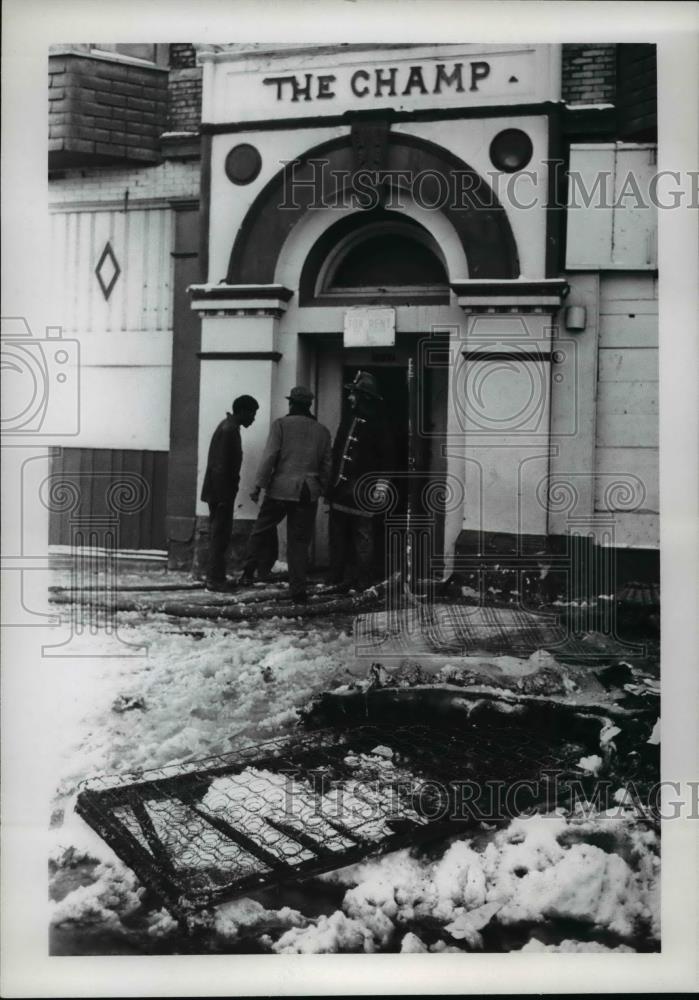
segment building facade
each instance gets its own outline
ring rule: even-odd
[[[545,551],[566,554],[573,536],[589,547],[619,551],[621,577],[657,574],[658,527],[656,215],[646,198],[656,159],[653,46],[339,45],[233,45],[155,46],[148,67],[123,53],[74,52],[70,59],[108,67],[114,82],[101,90],[83,73],[74,91],[93,91],[81,113],[93,116],[108,96],[125,98],[126,124],[143,137],[158,122],[134,116],[169,114],[154,146],[122,144],[121,154],[108,151],[109,131],[90,150],[61,148],[51,183],[63,325],[85,342],[83,431],[61,462],[109,464],[113,474],[142,453],[141,474],[150,479],[154,501],[130,547],[168,550],[170,566],[197,566],[206,547],[207,511],[198,499],[209,437],[235,396],[251,392],[261,403],[257,421],[244,437],[245,460],[236,516],[236,553],[242,549],[256,512],[248,496],[270,421],[284,412],[289,387],[304,382],[315,391],[318,418],[334,432],[341,417],[344,383],[361,367],[377,377],[397,444],[393,505],[384,512],[398,524],[409,494],[413,523],[431,570],[441,573],[481,558],[526,560]],[[117,422],[99,408],[105,386],[117,386],[123,407]],[[317,566],[327,562],[327,517],[321,510],[313,549]],[[129,89],[137,69],[157,106],[149,111]],[[63,113],[65,130],[74,122],[78,98]]]

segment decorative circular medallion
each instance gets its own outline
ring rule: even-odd
[[[248,184],[256,178],[261,170],[262,162],[261,156],[257,148],[248,143],[242,143],[232,148],[227,155],[225,162],[225,172],[230,181],[239,185]]]
[[[490,147],[490,157],[494,166],[500,170],[510,173],[523,169],[530,161],[533,154],[533,147],[530,137],[522,130],[513,128],[504,130],[497,134],[492,141]]]

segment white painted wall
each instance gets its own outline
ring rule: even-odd
[[[569,180],[569,207],[567,215],[567,268],[571,270],[651,270],[657,268],[657,211],[651,200],[652,180],[657,171],[657,151],[653,144],[572,144],[570,155],[570,170],[579,180]]]
[[[52,215],[52,241],[55,257],[53,297],[58,324],[69,333],[168,330],[172,327],[172,210],[168,207],[140,209],[73,210],[55,211]],[[107,301],[94,271],[108,241],[119,265],[120,273]],[[112,266],[105,265],[108,277]]]
[[[549,453],[551,364],[549,360],[516,359],[509,355],[548,353],[552,330],[551,317],[541,314],[481,315],[470,318],[465,339],[452,337],[452,369],[450,389],[450,407],[456,416],[451,421],[454,445],[449,444],[450,453],[461,438],[465,463],[463,472],[466,494],[463,515],[463,528],[470,530],[545,535],[547,530],[547,507],[540,502],[539,484],[546,480],[549,470]],[[503,353],[503,357],[483,361],[464,357],[463,351]]]
[[[561,360],[553,365],[551,482],[556,497],[549,511],[549,531],[556,535],[588,529],[605,545],[611,518],[616,546],[657,548],[659,544],[658,431],[658,361],[657,280],[652,274],[635,272],[572,273],[567,276],[572,290],[565,304],[585,307],[588,316],[585,330],[577,333],[566,331],[563,311],[553,347],[561,353]]]
[[[52,263],[52,315],[54,324],[62,328],[66,337],[77,341],[79,349],[80,431],[70,442],[71,446],[165,451],[169,449],[172,338],[173,210],[165,205],[114,204],[107,199],[104,207],[92,199],[101,193],[91,177],[82,190],[84,204],[80,206],[80,190],[71,177],[62,191],[62,181],[52,182],[53,212],[51,218]],[[109,296],[106,300],[94,270],[108,241],[121,270]],[[103,186],[108,199],[114,192]]]
[[[209,220],[209,263],[208,280],[214,284],[225,279],[231,251],[240,226],[254,200],[265,186],[283,167],[286,161],[293,160],[323,142],[348,133],[348,128],[320,128],[246,132],[242,138],[239,134],[219,135],[213,136],[211,158],[211,210]],[[225,159],[230,150],[243,141],[255,145],[261,156],[262,164],[260,175],[248,185],[235,185],[227,177],[225,171]]]
[[[618,275],[602,274],[600,284],[600,320],[595,463],[595,511],[613,512],[618,545],[634,547],[657,547],[659,543],[658,340],[657,280],[649,274],[628,273]]]
[[[506,211],[516,241],[522,277],[529,279],[543,278],[545,274],[546,230],[546,212],[548,177],[548,168],[545,162],[548,156],[548,119],[544,116],[513,116],[488,119],[470,119],[466,121],[443,121],[395,124],[392,131],[418,136],[444,147],[459,157],[485,179],[492,188]],[[493,138],[508,127],[525,131],[532,141],[533,151],[531,162],[520,172],[510,175],[497,170],[490,160],[489,149]],[[468,276],[467,271],[462,275],[449,274],[451,278]]]
[[[424,138],[451,151],[460,157],[494,188],[508,214],[519,252],[522,276],[531,279],[544,277],[547,180],[547,120],[544,116],[518,117],[506,118],[395,124],[392,131]],[[216,283],[225,279],[231,251],[239,228],[255,198],[284,165],[321,143],[349,133],[349,126],[325,128],[276,130],[245,133],[245,140],[258,148],[262,158],[261,172],[253,182],[242,186],[231,183],[225,173],[225,159],[229,151],[242,141],[239,134],[213,136],[211,175],[211,202],[208,281]],[[534,148],[531,164],[518,175],[507,175],[495,170],[489,158],[490,142],[497,133],[509,127],[521,128],[530,135]],[[449,238],[447,231],[453,229],[440,212],[421,207],[406,198],[405,213],[424,225],[443,246],[451,280],[468,277],[463,251],[454,245],[454,233]],[[324,230],[348,213],[342,209],[308,213],[288,239],[295,255],[305,254]],[[288,287],[297,288],[288,281],[289,262],[279,259],[277,281],[284,277]],[[297,262],[290,270],[298,274],[301,268]]]

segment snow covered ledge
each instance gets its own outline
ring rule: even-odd
[[[189,286],[188,290],[191,297],[191,308],[199,313],[202,318],[210,314],[225,315],[281,315],[285,310],[294,292],[280,284],[248,284],[230,285],[222,282],[218,284],[200,284]]]
[[[532,311],[551,312],[558,310],[569,291],[569,287],[565,280],[558,278],[531,280],[517,278],[515,279],[485,279],[481,280],[459,279],[451,282],[451,287],[465,312],[504,310],[512,312]]]

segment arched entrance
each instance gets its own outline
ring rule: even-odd
[[[335,435],[347,403],[344,388],[360,369],[374,375],[383,399],[382,418],[394,443],[394,465],[385,472],[396,488],[397,501],[389,513],[395,527],[405,519],[410,499],[412,518],[429,516],[432,555],[443,553],[445,538],[444,510],[425,508],[428,483],[444,483],[447,464],[441,446],[447,435],[448,371],[423,370],[420,365],[421,342],[437,339],[436,328],[460,322],[462,315],[452,301],[449,272],[464,273],[467,264],[453,228],[443,216],[420,214],[415,205],[405,206],[410,210],[402,213],[381,209],[337,215],[329,209],[323,221],[309,212],[288,238],[281,254],[275,281],[294,285],[298,290],[280,323],[281,344],[297,344],[297,369],[300,380],[311,385],[317,396],[317,416]],[[389,308],[395,316],[395,336],[392,342],[351,346],[342,334],[348,310]],[[318,518],[315,554],[317,564],[326,564],[328,556],[328,517],[322,510]],[[382,518],[376,525],[377,574],[385,572],[387,536]]]
[[[361,367],[377,376],[398,443],[395,480],[404,477],[408,413],[413,418],[416,467],[431,498],[445,497],[450,505],[428,509],[435,558],[450,555],[463,531],[501,530],[540,535],[546,526],[538,507],[528,503],[525,522],[520,518],[524,493],[511,470],[534,467],[528,452],[536,446],[543,475],[547,468],[547,443],[526,426],[509,442],[496,423],[499,462],[493,464],[490,440],[469,411],[464,420],[459,404],[471,373],[503,367],[492,356],[494,343],[525,376],[533,364],[547,385],[550,371],[550,323],[545,316],[560,304],[560,289],[547,280],[522,281],[517,249],[507,214],[486,181],[451,152],[406,132],[382,132],[374,144],[363,140],[359,124],[347,134],[315,147],[274,175],[253,200],[233,242],[225,281],[200,287],[192,302],[204,315],[201,360],[216,362],[202,366],[202,406],[223,408],[232,391],[251,392],[261,402],[258,424],[246,438],[252,476],[269,422],[286,411],[285,398],[291,385],[304,382],[315,390],[318,417],[335,434],[341,418],[344,383]],[[393,314],[395,337],[378,342],[348,343],[344,336],[348,312],[355,308],[384,308]],[[379,172],[368,204],[357,203],[358,177],[368,166]],[[496,422],[510,391],[501,377],[487,404]],[[327,560],[327,525],[323,514],[318,517],[317,562]],[[446,178],[451,192],[466,189],[471,197],[438,201],[439,178]],[[411,361],[416,377],[412,413],[407,398],[406,375]],[[240,521],[257,513],[245,498],[247,483],[244,469]],[[542,414],[536,428],[548,426],[549,391],[541,392]],[[420,175],[426,179],[419,192],[409,179]],[[200,432],[200,456],[205,449],[204,432]]]
[[[233,243],[226,278],[227,284],[267,284],[275,281],[280,252],[289,235],[309,211],[340,210],[352,203],[368,211],[377,206],[392,207],[402,204],[401,193],[428,210],[443,213],[457,233],[468,262],[468,276],[481,279],[509,279],[519,277],[519,259],[516,244],[507,215],[491,186],[463,160],[436,144],[405,133],[385,132],[377,141],[372,133],[365,139],[362,122],[356,122],[351,133],[314,147],[279,171],[255,198]],[[366,197],[358,193],[358,178],[365,180],[369,174],[375,174],[376,188],[363,186]],[[369,154],[366,149],[369,142],[375,143]],[[452,280],[466,275],[452,275]]]

